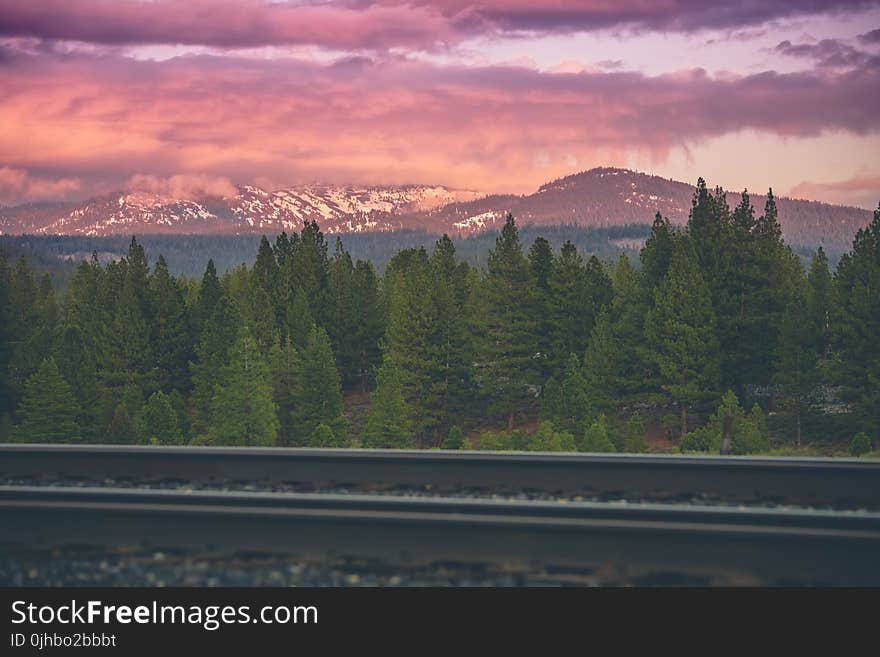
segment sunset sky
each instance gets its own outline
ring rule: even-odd
[[[131,185],[169,194],[232,193],[233,184],[251,183],[273,188],[302,183],[430,183],[480,191],[531,192],[544,181],[596,166],[623,166],[689,182],[701,176],[735,191],[747,188],[873,208],[880,199],[880,0],[746,0],[730,4],[708,0],[482,0],[358,0],[295,2],[256,0],[0,0],[0,203],[82,198]]]

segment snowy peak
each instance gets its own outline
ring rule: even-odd
[[[298,231],[304,222],[316,221],[325,233],[341,233],[419,229],[433,233],[468,234],[499,228],[507,212],[512,212],[520,224],[549,225],[571,224],[600,227],[650,223],[658,211],[678,225],[686,222],[694,190],[693,185],[624,169],[601,167],[549,181],[530,195],[486,195],[434,185],[373,186],[305,185],[273,190],[247,185],[236,187],[234,193],[226,197],[171,198],[148,191],[124,190],[76,204],[38,204],[0,209],[0,233],[26,233],[94,235],[169,233],[207,233],[211,234],[274,233]],[[870,211],[794,199],[778,198],[779,219],[788,242],[811,249],[820,244],[839,250],[848,248],[856,230],[870,222]],[[764,197],[754,194],[751,199],[759,214],[764,205]],[[726,195],[731,208],[739,202],[739,194]]]
[[[411,185],[396,187],[369,187],[318,185],[308,185],[269,192],[255,187],[242,187],[237,197],[229,200],[231,213],[241,225],[254,229],[296,230],[306,221],[317,221],[326,233],[392,230],[402,227],[400,215],[411,212],[426,211],[459,200],[469,200],[480,196],[477,192],[454,190],[440,186]]]
[[[80,204],[58,206],[56,215],[29,222],[23,218],[27,212],[9,213],[9,217],[0,216],[0,230],[7,232],[31,232],[43,234],[73,234],[94,236],[137,233],[223,233],[272,232],[299,230],[304,222],[316,220],[326,233],[396,230],[405,226],[401,219],[404,214],[426,212],[453,202],[471,200],[480,196],[477,192],[450,189],[442,186],[413,185],[399,186],[360,186],[306,185],[271,191],[250,185],[238,187],[238,194],[226,197],[172,198],[151,192],[125,190],[92,199]]]

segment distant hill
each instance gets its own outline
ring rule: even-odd
[[[549,226],[572,225],[595,228],[651,223],[657,210],[679,225],[687,220],[694,188],[691,184],[618,168],[597,168],[549,182],[529,195],[482,195],[478,192],[425,185],[383,186],[346,186],[312,185],[269,191],[253,186],[239,186],[236,196],[201,198],[169,198],[132,190],[89,199],[81,203],[35,204],[0,208],[0,232],[7,234],[56,234],[93,236],[163,234],[206,234],[210,235],[271,234],[299,229],[304,221],[316,220],[327,234],[419,230],[429,233],[475,234],[498,226],[510,210],[521,225]],[[869,223],[872,213],[862,209],[782,197],[778,198],[779,218],[786,238],[795,248],[810,249],[822,245],[832,253],[847,250],[857,229]],[[765,201],[764,195],[751,195],[759,214]],[[727,193],[731,208],[740,201],[739,193]]]
[[[577,225],[593,227],[608,227],[651,222],[658,211],[675,223],[686,224],[695,187],[689,184],[623,169],[597,168],[553,181],[542,186],[534,194],[523,196],[494,196],[463,203],[453,203],[427,213],[430,219],[422,225],[449,226],[462,232],[472,232],[499,225],[506,211],[512,212],[521,224],[548,225]],[[870,222],[873,213],[859,208],[833,205],[812,201],[777,197],[779,218],[787,241],[796,247],[812,249],[822,244],[827,250],[838,252],[849,248],[856,231]],[[766,200],[765,194],[750,194],[751,201],[760,215]],[[741,194],[728,192],[727,199],[731,209],[741,201]]]

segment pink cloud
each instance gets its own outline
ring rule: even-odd
[[[759,25],[771,20],[877,6],[877,0],[769,0],[733,3],[726,0],[665,0],[659,3],[642,0],[549,0],[538,3],[528,0],[345,0],[333,2],[269,2],[262,0],[81,0],[42,0],[35,2],[0,0],[0,35],[109,44],[188,44],[230,48],[246,48],[270,45],[312,44],[335,49],[386,49],[394,47],[429,50],[451,45],[471,36],[528,33],[564,33],[612,28],[688,32],[703,29],[733,29]]]
[[[206,197],[222,197],[235,195],[238,191],[233,183],[227,177],[198,174],[179,174],[167,177],[160,177],[142,174],[137,174],[128,181],[126,188],[136,191],[147,192],[163,198],[180,199],[200,199]]]
[[[42,0],[38,2],[19,2],[15,0],[0,0],[0,35],[37,37],[52,40],[71,40],[114,45],[169,44],[205,45],[223,48],[248,48],[273,45],[315,44],[334,49],[368,48],[379,49],[395,46],[434,49],[454,37],[450,21],[429,7],[371,4],[349,6],[345,3],[308,4],[272,3],[256,0],[154,0],[150,1],[134,0]]]
[[[139,178],[157,189],[199,183],[204,189],[267,178],[282,184],[317,181],[395,183],[428,182],[488,191],[532,191],[539,183],[571,172],[571,166],[622,165],[633,153],[660,161],[673,150],[746,129],[791,137],[815,136],[832,130],[866,135],[880,130],[880,71],[871,67],[836,73],[812,72],[714,77],[699,69],[658,76],[627,72],[554,73],[513,66],[439,66],[400,58],[348,59],[329,65],[290,59],[258,60],[203,56],[180,57],[163,62],[140,62],[121,57],[59,56],[19,56],[13,65],[0,66],[0,161],[20,171],[56,171],[61,179],[90,181],[88,189],[123,184],[138,173],[156,178]]]
[[[848,179],[827,183],[819,183],[804,181],[792,188],[788,196],[795,198],[803,198],[824,201],[829,203],[844,204],[872,208],[878,207],[880,200],[880,174],[861,174]]]
[[[6,166],[1,166],[0,171],[0,203],[9,205],[23,202],[62,198],[80,189],[80,181],[74,178],[45,179],[31,176],[27,170]]]

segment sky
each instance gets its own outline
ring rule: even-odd
[[[309,183],[364,184],[436,184],[482,192],[532,193],[543,182],[597,166],[620,166],[693,183],[698,176],[732,191],[751,190],[874,208],[880,200],[880,0],[543,0],[303,0],[0,0],[0,204],[80,199],[129,187],[180,197],[232,193],[238,183],[274,188]]]

